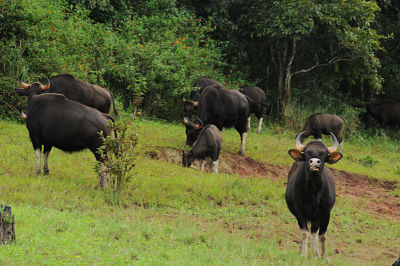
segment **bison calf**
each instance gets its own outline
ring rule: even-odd
[[[300,248],[302,256],[307,256],[307,244],[309,235],[308,222],[311,221],[311,236],[314,256],[320,257],[317,241],[318,234],[321,245],[321,256],[325,255],[325,236],[330,218],[330,213],[335,201],[335,187],[334,180],[328,169],[324,167],[325,162],[332,164],[337,163],[342,157],[342,153],[336,152],[338,144],[335,135],[331,133],[333,140],[333,146],[328,148],[322,141],[311,141],[305,146],[301,145],[300,138],[306,132],[303,132],[296,137],[296,149],[291,149],[288,153],[295,161],[288,175],[288,180],[285,197],[287,205],[290,211],[296,218],[301,232]]]
[[[210,157],[212,160],[212,171],[218,173],[218,160],[222,143],[222,136],[220,130],[216,126],[212,125],[207,125],[201,130],[193,147],[189,152],[183,151],[182,162],[183,167],[190,167],[195,159],[201,159],[201,170],[204,171],[204,161],[206,157]],[[196,125],[187,121],[185,123],[187,130],[193,127],[194,131],[196,126]]]

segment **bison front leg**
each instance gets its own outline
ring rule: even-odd
[[[321,246],[321,257],[324,257],[325,253],[325,234],[321,234],[323,235],[319,235],[319,238]]]
[[[307,228],[305,229],[300,229],[300,251],[302,256],[307,257],[308,255],[308,243],[309,233]]]
[[[41,155],[42,153],[41,148],[37,148],[39,149],[35,149],[36,161],[36,173],[37,175],[41,173]]]
[[[247,133],[245,132],[241,134],[241,147],[239,153],[240,156],[244,156],[245,150],[245,146]]]
[[[320,255],[320,254],[318,246],[318,232],[313,232],[315,233],[311,233],[312,244],[313,248],[313,255],[318,258],[322,257]]]
[[[218,173],[218,169],[219,161],[217,160],[215,161],[213,161],[212,164],[212,170],[214,173]]]
[[[204,172],[205,162],[205,160],[201,160],[201,171]]]
[[[262,129],[263,117],[260,117],[258,120],[258,126],[257,133],[260,134]]]

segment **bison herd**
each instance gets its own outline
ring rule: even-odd
[[[49,174],[48,159],[51,149],[55,147],[68,152],[79,151],[87,148],[92,151],[97,161],[102,161],[98,148],[103,144],[104,138],[112,134],[108,121],[114,119],[108,114],[112,103],[115,116],[117,113],[112,94],[103,88],[77,79],[70,75],[62,74],[48,79],[45,85],[38,82],[29,84],[23,83],[21,74],[19,82],[22,87],[15,90],[19,95],[28,97],[27,113],[23,115],[36,156],[36,174],[40,174],[42,152],[44,159],[44,174]],[[333,164],[342,159],[344,120],[336,115],[317,113],[308,118],[301,133],[296,136],[296,148],[287,151],[294,162],[289,172],[285,198],[290,212],[296,217],[300,231],[300,253],[306,257],[309,234],[308,223],[311,223],[311,238],[314,256],[323,256],[325,252],[325,237],[330,217],[330,213],[335,201],[335,187],[334,180],[328,169],[324,167],[325,163]],[[243,86],[240,90],[226,89],[220,82],[204,77],[196,78],[193,86],[197,88],[191,92],[189,100],[182,97],[184,111],[183,122],[186,128],[186,145],[192,147],[190,151],[183,151],[182,165],[189,168],[195,159],[202,160],[201,169],[204,170],[204,159],[209,156],[212,160],[212,171],[218,173],[218,160],[222,143],[222,128],[235,128],[239,134],[241,143],[239,154],[244,157],[247,132],[250,127],[250,115],[254,114],[258,120],[257,134],[261,132],[264,112],[268,106],[265,92],[257,86]],[[375,119],[382,128],[391,125],[400,125],[400,103],[386,103],[380,104],[372,101],[367,104],[367,113],[360,116],[360,120]],[[333,145],[328,148],[321,140],[322,134],[332,135]],[[106,169],[102,168],[103,172],[99,182],[102,187],[107,185]],[[303,141],[312,135],[316,139],[303,146]],[[321,253],[318,247],[318,238],[321,246]],[[341,152],[336,152],[339,145]]]

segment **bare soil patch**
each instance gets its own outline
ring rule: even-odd
[[[384,216],[389,219],[395,220],[399,220],[400,214],[400,198],[391,196],[389,192],[397,188],[400,183],[389,181],[383,181],[363,175],[330,168],[335,178],[336,186],[336,192],[338,196],[345,196],[357,200],[361,199],[365,200],[368,207],[368,211],[378,218]],[[224,153],[220,155],[219,164],[219,171],[230,174],[237,174],[243,176],[248,176],[262,178],[269,178],[273,180],[286,179],[290,168],[289,166],[277,166],[264,162],[256,161],[249,157],[242,157],[238,155],[228,153]],[[157,148],[156,150],[148,151],[145,155],[153,159],[161,160],[180,165],[182,157],[182,151],[170,148]],[[205,172],[211,172],[211,162],[206,161]],[[191,167],[200,171],[200,165],[198,161],[195,161]]]

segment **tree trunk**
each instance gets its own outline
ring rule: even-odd
[[[15,232],[14,221],[14,217],[11,212],[11,208],[10,206],[6,206],[0,205],[0,243],[4,244],[10,242],[15,241]]]
[[[296,42],[295,38],[292,39],[291,48],[291,53],[289,58],[288,59],[286,67],[285,89],[284,101],[284,105],[285,107],[289,105],[291,101],[291,90],[292,66],[296,53]]]

